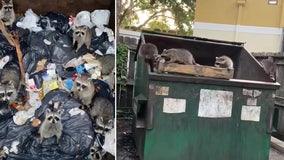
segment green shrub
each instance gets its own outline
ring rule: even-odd
[[[126,44],[118,43],[117,45],[116,62],[117,80],[117,85],[120,85],[120,89],[123,90],[127,89],[126,88],[126,84],[127,80],[126,76],[127,74],[127,66],[128,50],[128,46]]]

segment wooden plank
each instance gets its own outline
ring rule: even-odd
[[[163,73],[167,72],[168,73],[174,73],[191,75],[207,77],[213,78],[217,78],[232,79],[234,74],[234,70],[233,69],[221,68],[217,68],[212,66],[196,65],[184,65],[172,63],[168,64],[163,63],[159,63],[158,68],[159,72]]]

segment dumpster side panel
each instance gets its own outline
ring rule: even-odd
[[[132,129],[134,136],[138,155],[143,158],[144,145],[145,139],[146,116],[147,110],[147,105],[145,102],[141,103],[142,100],[145,100],[146,97],[148,97],[148,80],[149,82],[148,75],[148,67],[144,62],[143,57],[142,59],[141,57],[137,59],[135,66],[136,69],[134,75],[135,73],[135,80],[133,94],[133,101],[132,99],[133,105],[133,116]]]
[[[157,89],[154,95],[148,95],[155,99],[155,103],[153,109],[153,129],[146,130],[145,137],[144,160],[161,159],[166,160],[179,159],[206,160],[210,159],[227,160],[240,160],[267,160],[269,155],[270,134],[268,132],[269,109],[273,106],[272,96],[273,90],[255,90],[250,88],[245,90],[243,88],[218,86],[201,84],[177,83],[157,81],[151,81],[150,84]],[[206,104],[208,110],[204,114],[200,114],[200,109],[202,106],[206,108]],[[210,97],[210,93],[217,98],[215,100]],[[225,94],[232,94],[232,98],[228,98]],[[165,91],[160,91],[162,86]],[[201,92],[205,90],[210,92]],[[252,90],[252,98],[250,95]]]

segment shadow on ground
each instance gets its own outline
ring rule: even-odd
[[[132,133],[131,128],[131,119],[129,118],[118,118],[117,121],[117,160],[139,160],[139,158],[136,154],[136,149]]]

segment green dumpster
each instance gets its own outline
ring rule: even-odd
[[[156,44],[160,54],[163,49],[176,48],[184,48],[190,50],[198,63],[204,65],[214,65],[216,55],[220,56],[224,54],[230,56],[234,62],[234,78],[229,80],[185,75],[171,74],[159,74],[151,71],[149,65],[145,63],[142,58],[138,55],[135,67],[135,77],[133,99],[133,123],[132,128],[137,149],[138,154],[141,159],[148,160],[268,160],[269,154],[271,130],[275,91],[280,85],[270,80],[268,75],[266,75],[261,66],[252,55],[247,52],[241,43],[228,42],[192,37],[182,37],[151,32],[143,31],[140,40],[139,45],[149,42]]]

